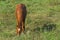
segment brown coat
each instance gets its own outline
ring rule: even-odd
[[[25,29],[25,20],[27,12],[26,7],[24,4],[17,4],[16,7],[16,15],[17,25],[17,29],[16,30],[18,35],[21,35],[19,34],[23,31],[24,33]]]

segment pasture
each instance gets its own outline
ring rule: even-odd
[[[0,40],[60,40],[60,0],[0,0]],[[26,28],[25,35],[23,32],[20,36],[16,35],[16,23],[15,10],[16,4],[19,4],[22,3],[26,5],[27,9],[28,14],[27,12],[26,23],[25,24]]]

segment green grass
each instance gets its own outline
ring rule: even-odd
[[[60,40],[60,0],[0,0],[0,40]],[[16,35],[16,24],[15,11],[16,4],[18,4],[22,3],[26,5],[27,9],[28,14],[27,12],[26,22],[25,27],[26,25],[26,33],[24,34],[23,32],[20,36]],[[49,31],[46,29],[45,28],[44,33],[42,28],[44,28],[44,24],[50,25],[48,24],[55,24],[56,26],[55,31],[54,29],[53,29]],[[52,26],[53,26],[53,25],[52,25]],[[55,27],[55,26],[54,26],[54,27]]]

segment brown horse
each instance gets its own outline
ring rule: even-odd
[[[17,25],[16,32],[17,30],[17,35],[20,35],[22,31],[23,33],[25,30],[25,21],[27,12],[26,7],[24,4],[17,4],[16,7],[16,13]]]

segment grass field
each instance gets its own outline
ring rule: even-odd
[[[0,40],[60,40],[60,0],[0,0]],[[27,12],[26,22],[25,27],[26,25],[26,30],[25,33],[26,31],[25,35],[23,32],[20,36],[16,35],[16,23],[15,12],[15,8],[16,4],[19,4],[22,3],[26,5],[27,9],[28,14]]]

